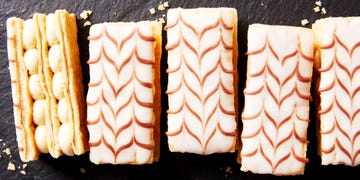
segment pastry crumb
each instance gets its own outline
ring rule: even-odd
[[[164,18],[159,18],[158,21],[162,22],[160,23],[165,23],[165,19]]]
[[[11,154],[11,152],[10,148],[6,148],[5,151],[8,156],[12,155]]]
[[[92,14],[92,11],[90,10],[84,10],[80,13],[80,17],[85,20]]]
[[[2,160],[2,155],[0,153],[0,160]]]
[[[165,8],[163,4],[161,4],[158,6],[158,10],[162,11],[166,9]]]
[[[91,22],[90,21],[86,21],[83,25],[83,27],[90,26],[91,24]]]
[[[315,5],[320,6],[322,6],[322,2],[319,0],[315,2]]]
[[[155,14],[156,12],[155,8],[153,8],[149,9],[149,10],[151,14]]]
[[[326,10],[323,6],[323,8],[321,8],[321,14],[326,14]]]
[[[86,169],[84,168],[80,168],[80,172],[82,173],[86,173]]]
[[[8,165],[7,169],[13,171],[17,170],[16,169],[15,165],[11,162],[9,162]]]
[[[227,173],[230,173],[232,170],[233,169],[229,166],[228,165],[225,169],[226,174]]]
[[[317,6],[313,8],[314,12],[317,12],[315,13],[320,12],[320,8],[321,7]]]
[[[304,26],[310,22],[306,19],[302,19],[304,20],[301,20],[301,24]]]
[[[166,8],[170,7],[169,6],[169,2],[167,1],[163,3],[163,6]]]
[[[27,164],[23,164],[22,167],[22,169],[25,169],[27,166]]]
[[[21,170],[20,172],[22,175],[26,175],[26,171],[25,170]]]

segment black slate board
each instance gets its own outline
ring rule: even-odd
[[[150,14],[149,9],[157,6],[164,1],[158,0],[124,0],[120,1],[98,0],[79,1],[71,0],[46,1],[32,0],[0,0],[0,7],[0,133],[0,153],[2,157],[0,161],[0,179],[144,179],[148,178],[155,179],[276,179],[281,178],[302,179],[323,176],[335,178],[351,177],[355,179],[360,179],[360,166],[354,167],[339,165],[322,166],[317,151],[317,145],[314,108],[311,109],[311,120],[308,131],[308,146],[307,157],[311,160],[306,165],[304,175],[285,177],[279,177],[271,175],[262,175],[239,171],[240,165],[236,163],[236,153],[216,154],[205,156],[190,154],[171,153],[168,149],[165,133],[167,128],[166,124],[167,96],[162,91],[161,146],[160,162],[149,165],[93,165],[88,158],[88,154],[72,157],[63,156],[55,160],[47,154],[41,155],[39,160],[28,163],[25,176],[20,173],[22,163],[18,155],[13,116],[10,81],[7,58],[6,35],[6,19],[12,16],[16,16],[25,19],[31,18],[35,12],[50,13],[63,8],[78,15],[78,42],[80,50],[84,81],[84,85],[87,85],[89,78],[87,61],[89,56],[87,39],[89,27],[83,27],[84,20],[79,17],[80,13],[84,10],[92,10],[93,12],[89,19],[93,24],[114,21],[129,21],[152,20],[162,17],[167,11],[157,11],[155,15]],[[311,27],[311,23],[320,18],[332,16],[355,16],[360,15],[360,6],[357,0],[323,0],[323,5],[326,9],[326,14],[317,13],[313,11],[315,0],[240,0],[236,1],[228,0],[222,0],[211,1],[201,0],[191,1],[169,0],[170,6],[187,8],[206,7],[232,7],[237,9],[239,21],[238,27],[239,59],[238,67],[239,71],[239,97],[240,111],[242,108],[244,99],[242,93],[245,83],[247,38],[247,29],[249,24],[258,23],[301,26],[301,19],[308,19],[309,23],[304,27]],[[167,66],[166,61],[167,54],[164,50],[162,59],[161,82],[164,92],[167,84],[166,70]],[[16,171],[8,171],[7,167],[9,162],[16,164]],[[4,150],[9,147],[12,151],[11,157],[5,154]],[[164,30],[163,46],[166,44],[166,35]],[[86,169],[86,173],[81,173],[80,168]]]

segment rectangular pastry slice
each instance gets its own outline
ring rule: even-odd
[[[9,66],[11,81],[14,116],[18,146],[21,160],[25,162],[38,159],[39,153],[49,153],[55,158],[65,154],[70,156],[84,154],[88,149],[87,143],[88,139],[88,135],[86,127],[86,111],[78,46],[77,43],[77,32],[76,17],[74,14],[70,14],[65,10],[58,10],[48,15],[36,13],[31,19],[25,20],[14,17],[7,19],[7,41]]]
[[[241,164],[241,170],[255,173],[281,175],[290,175],[303,174],[305,165],[309,161],[306,157],[307,139],[307,130],[309,122],[309,102],[311,98],[310,90],[313,70],[313,34],[311,30],[306,28],[298,27],[258,24],[251,24],[248,30],[248,58],[246,86],[244,90],[245,103],[242,115],[243,128],[241,134],[242,149],[241,149],[238,160]]]
[[[88,61],[90,77],[89,88],[87,95],[87,125],[90,136],[89,142],[90,150],[90,160],[96,164],[139,164],[152,163],[159,160],[160,134],[160,119],[161,101],[160,97],[161,93],[160,84],[160,64],[162,36],[162,23],[153,21],[142,21],[140,22],[117,22],[96,24],[91,26],[88,39],[90,40],[89,49],[90,56]]]
[[[168,42],[166,46],[168,53],[167,64],[168,82],[167,91],[169,108],[167,112],[168,116],[168,128],[167,133],[169,149],[173,152],[185,152],[205,155],[215,153],[233,152],[236,150],[237,138],[237,108],[238,104],[237,95],[237,85],[238,81],[237,72],[237,9],[221,7],[222,8],[205,8],[185,9],[179,8],[169,9],[167,15],[167,24],[165,28]]]
[[[358,93],[360,89],[360,81],[358,80],[360,76],[360,53],[359,49],[360,43],[360,36],[359,32],[360,26],[360,17],[334,17],[317,20],[313,25],[313,29],[315,34],[316,50],[316,65],[318,68],[319,77],[317,77],[319,85],[317,89],[319,93],[318,112],[319,124],[318,128],[319,150],[322,165],[337,164],[342,164],[350,166],[355,166],[360,164],[360,118],[359,114],[360,110],[360,97]]]

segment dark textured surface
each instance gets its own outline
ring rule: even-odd
[[[7,58],[6,35],[6,18],[15,16],[25,19],[30,18],[35,12],[48,13],[64,8],[73,13],[77,14],[78,20],[78,40],[80,49],[84,80],[86,86],[89,78],[87,61],[88,57],[88,35],[89,27],[82,26],[85,21],[78,16],[84,10],[92,10],[93,14],[89,18],[93,24],[108,21],[128,21],[151,20],[161,17],[166,11],[158,11],[153,15],[149,14],[149,9],[158,6],[161,1],[157,0],[136,1],[132,0],[113,1],[103,0],[78,1],[72,0],[45,1],[33,0],[0,0],[0,6],[0,140],[0,153],[3,157],[0,161],[0,179],[143,179],[147,178],[156,179],[275,179],[283,178],[298,179],[323,176],[338,178],[351,177],[355,179],[360,179],[360,166],[354,167],[348,167],[340,165],[334,166],[322,166],[317,151],[316,131],[315,127],[314,108],[311,109],[311,120],[308,131],[308,146],[307,157],[311,160],[306,165],[304,175],[289,177],[278,177],[271,175],[260,175],[240,171],[240,165],[236,163],[236,154],[217,154],[205,156],[190,154],[170,153],[167,146],[167,139],[164,134],[167,128],[166,123],[167,98],[165,94],[167,80],[166,67],[166,54],[164,50],[162,60],[161,81],[163,89],[162,95],[161,142],[161,148],[160,161],[151,165],[95,165],[90,162],[87,153],[81,156],[69,157],[64,156],[56,160],[47,155],[41,155],[39,160],[29,163],[26,169],[26,176],[20,173],[22,163],[18,155],[13,118],[11,92]],[[360,15],[360,6],[357,0],[323,0],[323,5],[328,13],[324,15],[313,11],[315,0],[274,0],[270,1],[260,0],[240,0],[236,1],[228,0],[207,1],[203,0],[189,1],[169,0],[170,6],[187,8],[204,7],[218,7],[223,6],[237,8],[239,21],[238,27],[239,59],[238,67],[239,71],[239,102],[241,111],[243,104],[243,97],[242,92],[245,83],[246,63],[246,48],[247,26],[252,23],[262,23],[301,26],[300,21],[305,18],[309,20],[308,28],[318,18],[333,16],[355,16]],[[8,171],[7,166],[10,161],[16,165],[17,171]],[[11,158],[4,153],[5,148],[10,148],[12,152]],[[79,168],[85,168],[87,173],[81,173]],[[163,45],[166,44],[166,35],[164,31]]]

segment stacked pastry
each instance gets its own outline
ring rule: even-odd
[[[142,21],[140,22],[127,22],[105,23],[91,25],[89,37],[90,42],[89,49],[90,55],[88,63],[90,76],[89,89],[87,95],[87,125],[90,136],[89,144],[90,148],[90,159],[93,163],[98,164],[110,163],[111,164],[140,164],[151,163],[158,160],[159,156],[160,134],[160,127],[159,125],[161,105],[160,97],[161,93],[160,84],[160,64],[162,23],[153,21]]]
[[[88,138],[85,115],[85,103],[82,80],[82,76],[77,41],[77,33],[76,18],[74,14],[70,14],[64,10],[58,10],[48,15],[42,14],[35,14],[32,19],[24,20],[14,17],[7,19],[8,53],[10,74],[11,78],[12,96],[14,107],[14,116],[18,146],[21,159],[26,162],[36,160],[40,153],[49,153],[56,158],[64,154],[71,156],[75,154],[78,155],[82,154],[88,150],[87,142]]]
[[[170,151],[177,152],[186,152],[200,154],[208,154],[226,152],[232,152],[236,151],[237,135],[237,21],[237,13],[236,9],[230,8],[201,8],[189,9],[175,8],[168,10],[166,30],[168,42],[166,46],[168,53],[168,85],[167,89],[169,108],[167,112],[168,116],[168,129],[167,133]]]
[[[305,165],[309,161],[306,157],[307,139],[307,131],[309,120],[309,101],[311,98],[310,89],[313,69],[313,34],[311,30],[300,27],[281,26],[258,24],[251,24],[248,30],[248,60],[246,86],[244,91],[245,99],[244,109],[242,113],[242,118],[243,126],[241,135],[242,147],[238,160],[241,164],[241,171],[250,171],[256,173],[263,173],[279,175],[290,175],[303,174]]]
[[[318,20],[313,24],[313,28],[316,39],[316,65],[319,69],[319,77],[315,77],[319,82],[318,90],[320,94],[318,105],[319,115],[319,151],[322,165],[337,164],[343,164],[351,166],[355,166],[360,164],[360,124],[360,103],[360,97],[358,93],[360,90],[360,81],[357,80],[360,76],[360,50],[359,52],[360,40],[359,30],[360,28],[360,17],[337,17],[335,18],[326,18]]]

